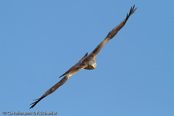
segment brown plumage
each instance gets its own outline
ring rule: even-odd
[[[30,109],[34,107],[37,103],[45,97],[52,93],[65,83],[71,76],[82,69],[88,69],[90,70],[95,68],[96,66],[96,64],[95,59],[97,55],[106,43],[114,37],[118,32],[126,23],[130,16],[134,13],[137,8],[135,8],[135,4],[132,8],[131,6],[130,12],[127,15],[125,19],[118,25],[110,31],[106,37],[89,55],[88,54],[87,52],[74,66],[73,66],[63,74],[59,77],[59,78],[63,76],[64,76],[61,80],[48,90],[43,94],[40,98],[36,99],[36,101],[32,103]]]

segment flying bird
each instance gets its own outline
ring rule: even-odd
[[[40,98],[36,99],[36,101],[31,104],[29,105],[31,105],[30,109],[34,107],[37,103],[45,97],[52,93],[65,83],[70,77],[82,69],[84,69],[91,70],[96,68],[96,61],[95,59],[97,55],[106,43],[114,37],[118,32],[126,23],[130,16],[134,13],[137,8],[135,8],[135,4],[134,6],[130,8],[130,12],[129,12],[124,20],[109,32],[105,39],[88,55],[88,53],[87,53],[73,66],[58,78],[63,77],[61,80],[48,90],[43,94]]]

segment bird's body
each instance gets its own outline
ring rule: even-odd
[[[63,74],[60,77],[64,76],[61,80],[48,90],[38,99],[37,98],[35,102],[30,105],[33,105],[29,108],[32,108],[41,100],[45,97],[52,93],[65,83],[71,76],[82,69],[85,69],[90,70],[95,69],[96,65],[96,61],[95,59],[97,55],[106,43],[114,37],[118,32],[125,24],[130,16],[134,13],[137,8],[135,8],[135,4],[133,7],[131,7],[129,14],[127,14],[126,18],[118,25],[110,31],[106,37],[89,55],[88,54],[87,52],[74,66],[73,66]]]
[[[91,59],[87,64],[88,64],[87,67],[83,68],[89,70],[95,69],[97,64],[96,65],[96,60],[95,59]]]

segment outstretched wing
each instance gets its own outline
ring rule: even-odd
[[[130,11],[127,15],[125,19],[118,25],[108,33],[107,37],[94,49],[89,55],[89,57],[91,57],[95,58],[100,51],[106,43],[114,37],[118,32],[126,23],[130,16],[134,13],[137,8],[135,8],[135,4],[133,7],[131,7]]]
[[[34,107],[37,103],[45,97],[52,93],[65,83],[72,75],[79,71],[87,66],[87,65],[84,61],[84,63],[79,64],[79,66],[72,70],[67,74],[63,77],[65,78],[63,78],[57,83],[43,94],[40,98],[36,99],[36,101],[29,105],[33,105],[30,107],[30,109]]]
[[[80,62],[84,60],[84,58],[86,58],[88,54],[87,52],[77,63],[68,70],[63,74],[59,77],[59,78],[67,74],[73,70]]]

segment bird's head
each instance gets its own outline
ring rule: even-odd
[[[96,68],[96,63],[95,59],[91,59],[88,64],[88,65],[85,69],[91,70]]]
[[[96,63],[95,59],[92,59],[89,63],[89,67],[90,65],[91,69],[95,69],[96,67]]]

